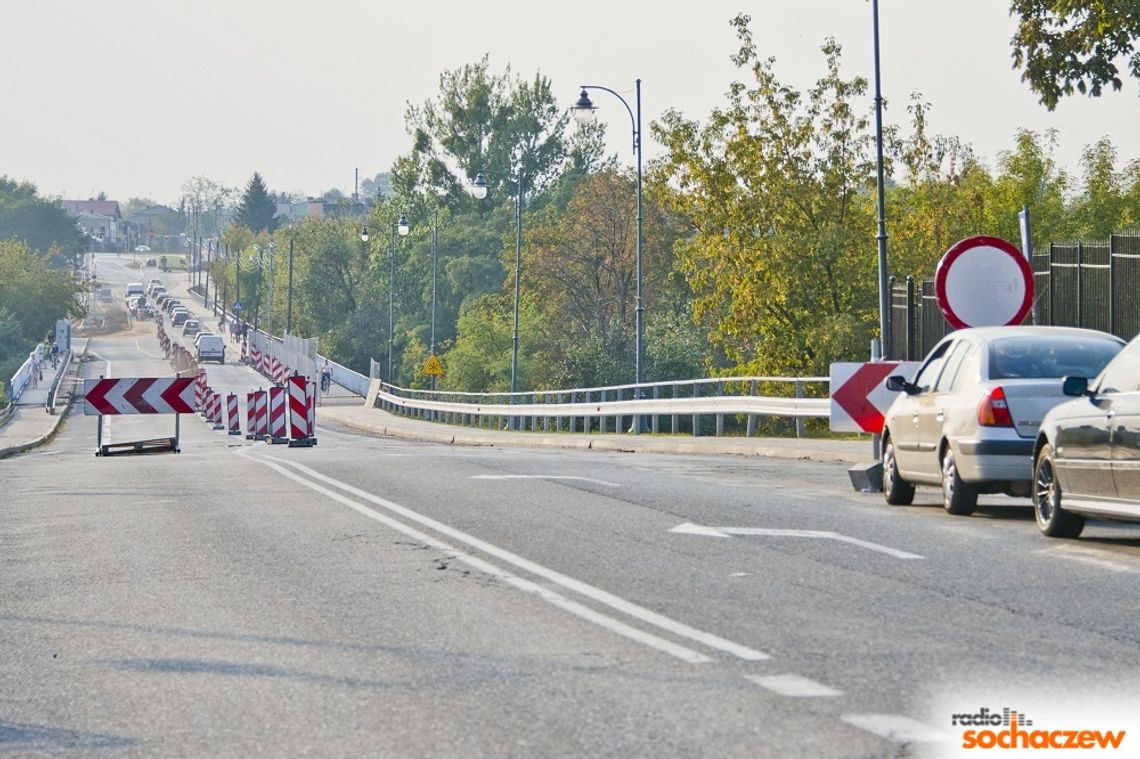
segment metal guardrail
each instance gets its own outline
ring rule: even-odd
[[[61,383],[67,372],[73,357],[73,351],[69,351],[63,358],[54,378],[45,403],[45,408],[49,413],[54,414],[59,388]]]
[[[11,392],[10,403],[15,404],[19,399],[23,392],[30,383],[32,378],[32,367],[37,356],[42,363],[44,356],[44,347],[42,343],[33,350],[17,372],[11,377],[9,385]]]
[[[724,435],[725,417],[747,416],[745,435],[754,435],[758,417],[770,416],[795,419],[797,435],[802,435],[804,418],[827,418],[831,407],[829,397],[805,397],[805,385],[827,384],[828,377],[730,377],[524,393],[472,393],[414,390],[382,384],[374,405],[390,412],[453,425],[551,432],[599,432],[632,430],[638,417],[642,419],[642,432],[680,434],[687,425],[690,434],[701,435],[700,416],[715,416],[715,435]],[[761,385],[790,384],[795,395],[787,397],[757,395]]]
[[[437,391],[403,388],[383,383],[374,400],[375,406],[393,413],[451,425],[553,432],[616,432],[634,427],[635,419],[642,418],[642,432],[682,434],[701,435],[701,417],[715,416],[715,435],[724,435],[726,417],[746,417],[745,435],[754,435],[760,417],[794,418],[797,436],[804,435],[804,419],[829,417],[828,377],[791,377],[749,376],[712,378],[559,390],[541,392],[485,393]],[[333,382],[366,399],[373,379],[329,360]],[[282,341],[259,330],[250,341],[276,357],[284,359]],[[788,386],[789,395],[758,395],[762,386]],[[314,370],[327,358],[315,351]],[[807,393],[807,387],[822,386],[822,392]]]

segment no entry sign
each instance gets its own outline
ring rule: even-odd
[[[937,304],[948,322],[955,328],[1012,325],[1021,323],[1031,308],[1034,294],[1033,273],[1021,252],[1008,242],[992,236],[975,236],[958,242],[947,251],[937,266],[935,281]]]

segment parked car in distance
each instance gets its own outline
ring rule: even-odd
[[[185,336],[195,336],[201,329],[199,320],[194,319],[187,319],[183,324],[182,334]]]
[[[178,310],[173,313],[171,317],[171,326],[181,326],[190,319],[191,315],[187,310]]]
[[[150,252],[151,248],[146,245],[139,245],[134,248],[134,252]]]
[[[225,344],[223,338],[219,335],[210,334],[202,336],[197,342],[196,349],[198,361],[203,362],[210,360],[216,361],[221,364],[225,364]]]
[[[1078,373],[1065,377],[1063,385],[1064,394],[1075,397],[1054,407],[1044,418],[1036,440],[1034,456],[1034,509],[1037,523],[1044,536],[1075,539],[1083,531],[1087,517],[1140,522],[1140,339],[1138,335],[1092,380]]]
[[[112,301],[113,297],[112,288],[109,286],[102,286],[100,289],[99,296],[100,300],[105,301]]]
[[[941,486],[944,509],[954,515],[969,515],[975,510],[978,494],[1000,492],[1015,496],[1031,496],[1034,444],[1045,412],[1065,400],[1061,378],[1066,375],[1095,376],[1120,350],[1124,342],[1115,336],[1094,330],[1061,327],[1009,326],[965,329],[951,333],[934,346],[910,382],[898,375],[888,378],[886,387],[900,392],[886,413],[881,442],[884,496],[888,504],[911,504],[916,484]]]
[[[162,286],[161,280],[157,278],[151,278],[147,284],[146,290],[147,294],[152,294],[155,287]]]
[[[152,291],[152,297],[157,301],[158,298],[166,293],[166,289],[161,285],[155,287]]]
[[[157,267],[157,260],[152,257],[146,259],[144,265],[145,267],[150,268]]]
[[[194,337],[194,343],[196,348],[200,341],[204,337],[209,336],[215,334],[210,331],[206,329],[200,329],[198,333]]]
[[[173,309],[181,306],[181,302],[176,298],[167,298],[163,303],[163,310],[169,313],[173,311]]]

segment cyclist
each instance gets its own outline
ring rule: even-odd
[[[327,394],[331,387],[331,374],[332,372],[329,360],[325,358],[320,368],[321,386],[321,391]]]

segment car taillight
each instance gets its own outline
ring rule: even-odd
[[[1000,386],[994,388],[980,403],[977,410],[977,418],[980,426],[991,427],[1013,427],[1014,423],[1002,388]]]

